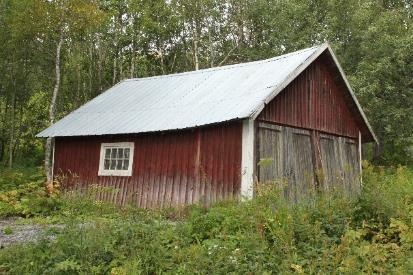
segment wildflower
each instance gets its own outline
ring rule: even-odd
[[[237,262],[237,258],[234,256],[229,256],[229,258],[232,263],[236,263]]]
[[[292,264],[290,265],[291,269],[300,274],[303,274],[304,272],[303,268],[302,267],[302,266],[296,264]]]

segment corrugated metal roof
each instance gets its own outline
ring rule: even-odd
[[[261,111],[265,104],[278,93],[329,46],[325,45],[306,49],[266,60],[226,66],[183,73],[143,78],[124,80],[79,108],[37,135],[39,137],[103,135],[150,132],[189,128],[249,117],[253,118]]]

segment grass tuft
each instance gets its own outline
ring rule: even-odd
[[[36,243],[17,245],[0,251],[0,272],[11,274],[44,274],[48,273],[67,274],[141,274],[156,273],[191,274],[195,272],[205,274],[247,273],[251,274],[294,273],[397,273],[404,274],[413,269],[413,170],[403,167],[373,167],[366,163],[364,167],[364,177],[362,191],[359,198],[352,200],[338,192],[318,194],[308,201],[293,205],[284,200],[278,185],[265,185],[260,187],[255,200],[243,202],[229,201],[218,203],[209,208],[195,205],[177,209],[145,210],[129,207],[119,208],[109,204],[95,201],[93,197],[59,196],[59,208],[50,212],[41,211],[29,220],[39,222],[43,220],[66,224],[63,229],[45,233],[44,238]],[[47,235],[53,233],[54,239]]]

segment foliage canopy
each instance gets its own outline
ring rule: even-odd
[[[148,1],[118,0],[69,1],[65,0],[42,1],[0,0],[0,104],[0,160],[5,164],[16,158],[21,163],[40,163],[42,156],[42,143],[32,136],[48,125],[47,112],[55,80],[54,71],[56,48],[59,38],[59,31],[63,28],[65,36],[62,52],[62,80],[56,109],[58,118],[62,117],[122,79],[172,73],[266,58],[329,41],[338,55],[351,83],[379,138],[381,147],[376,150],[377,160],[389,163],[411,163],[413,159],[412,143],[413,129],[413,66],[411,50],[413,46],[413,9],[411,1],[403,0],[369,1],[353,0],[346,1],[262,0],[223,1],[207,0],[152,0]]]

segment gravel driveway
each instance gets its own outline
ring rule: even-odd
[[[8,219],[0,220],[0,249],[11,245],[20,243],[25,242],[29,242],[36,241],[42,234],[46,230],[51,227],[62,227],[62,225],[49,225],[27,224],[18,224],[17,219],[11,218],[13,219]]]

